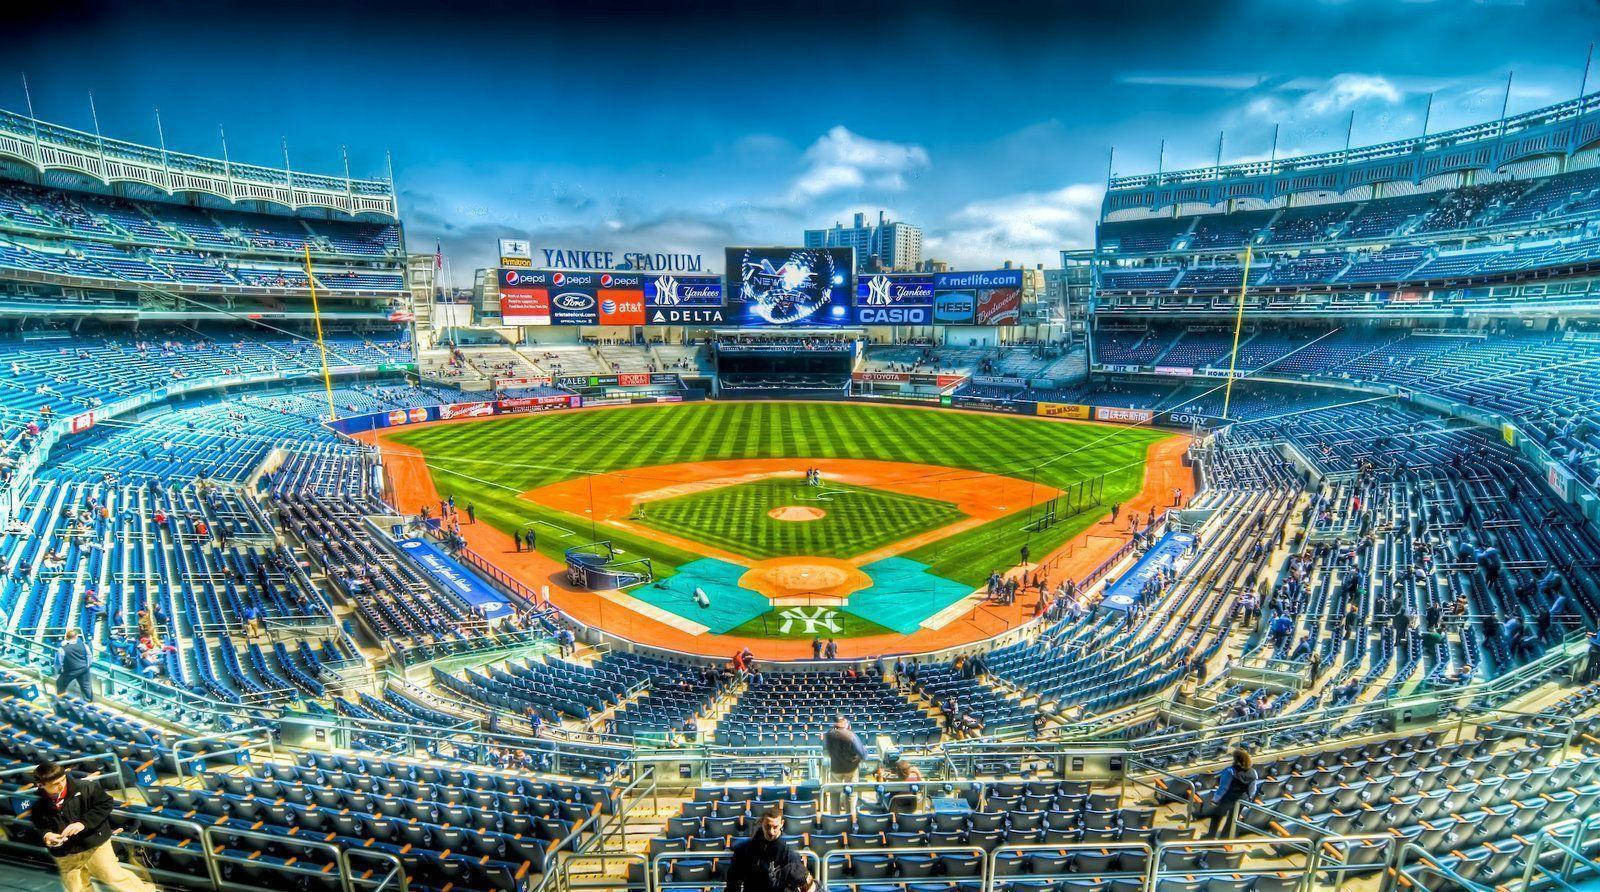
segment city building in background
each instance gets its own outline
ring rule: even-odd
[[[922,228],[907,223],[887,220],[885,212],[880,211],[876,224],[868,224],[865,213],[856,213],[850,228],[836,222],[832,228],[805,230],[804,243],[807,248],[838,248],[849,247],[855,249],[857,270],[861,272],[908,272],[921,270],[923,235]]]

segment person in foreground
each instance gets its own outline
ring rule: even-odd
[[[772,806],[763,813],[751,837],[735,845],[727,874],[725,892],[817,892],[817,885],[806,866],[804,858],[782,839],[784,816],[780,807]]]
[[[68,892],[90,892],[96,879],[115,892],[156,892],[156,888],[119,863],[110,841],[112,830],[109,820],[116,803],[97,781],[69,774],[58,764],[47,760],[36,767],[33,776],[38,795],[31,811],[31,823],[42,835],[47,849],[56,862],[64,889]]]
[[[1210,817],[1208,837],[1214,839],[1219,838],[1219,827],[1225,837],[1232,837],[1235,832],[1238,803],[1242,800],[1253,798],[1259,785],[1259,778],[1248,751],[1242,748],[1234,748],[1231,764],[1220,771],[1217,787],[1207,799],[1202,815]]]

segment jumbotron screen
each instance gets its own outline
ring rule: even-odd
[[[749,326],[829,326],[848,325],[853,322],[852,301],[855,290],[853,248],[728,247],[725,256],[725,300],[731,323]]]

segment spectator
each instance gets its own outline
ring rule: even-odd
[[[773,806],[764,811],[750,838],[734,845],[724,892],[814,892],[816,884],[805,865],[805,861],[782,839],[784,818],[781,808]]]
[[[896,751],[891,751],[885,755],[876,773],[876,779],[881,782],[906,783],[920,783],[923,779],[919,770]],[[889,798],[890,812],[916,812],[918,807],[919,794],[909,790],[893,792]]]
[[[1591,683],[1600,677],[1600,630],[1596,630],[1588,636],[1588,649],[1585,668],[1580,680],[1584,684]]]
[[[91,657],[85,643],[81,639],[77,628],[69,628],[66,633],[64,641],[57,655],[57,667],[58,671],[56,686],[58,696],[65,695],[69,687],[76,684],[84,700],[92,702],[93,697],[90,685],[90,671]]]
[[[860,765],[868,756],[860,739],[851,729],[849,722],[843,715],[839,715],[833,725],[823,736],[823,749],[829,761],[829,782],[836,784],[850,783],[856,780]],[[835,811],[842,814],[848,805],[842,790],[835,795]]]
[[[119,863],[109,841],[112,831],[109,819],[116,804],[96,781],[69,774],[58,764],[46,760],[35,767],[33,778],[38,794],[31,811],[31,823],[41,832],[47,849],[57,865],[63,886],[70,892],[89,892],[95,879],[116,892],[157,892],[154,887]]]
[[[1250,754],[1242,748],[1235,748],[1231,764],[1219,773],[1217,787],[1209,797],[1203,814],[1210,817],[1208,838],[1219,838],[1219,827],[1228,838],[1234,835],[1238,801],[1254,796],[1259,783],[1257,772],[1253,769]]]

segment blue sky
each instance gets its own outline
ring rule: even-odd
[[[1280,156],[1342,147],[1351,110],[1358,145],[1417,133],[1428,93],[1435,93],[1431,131],[1496,117],[1513,68],[1512,113],[1576,95],[1586,50],[1600,28],[1594,0],[1388,0],[1036,3],[702,3],[675,9],[618,0],[576,4],[371,4],[366,11],[337,4],[104,4],[63,0],[0,33],[0,106],[22,109],[21,74],[26,71],[38,115],[88,130],[92,89],[106,135],[155,142],[158,106],[169,148],[217,154],[222,126],[234,160],[280,165],[285,137],[295,167],[336,173],[347,145],[355,175],[381,175],[391,151],[410,245],[427,251],[441,238],[458,280],[490,261],[497,236],[522,236],[543,247],[701,252],[714,264],[722,244],[797,241],[802,229],[881,209],[926,228],[927,254],[967,266],[1054,261],[1056,249],[1089,244],[1112,145],[1118,174],[1153,171],[1163,137],[1167,169],[1210,163],[1223,130],[1225,160],[1265,157],[1277,123]]]

